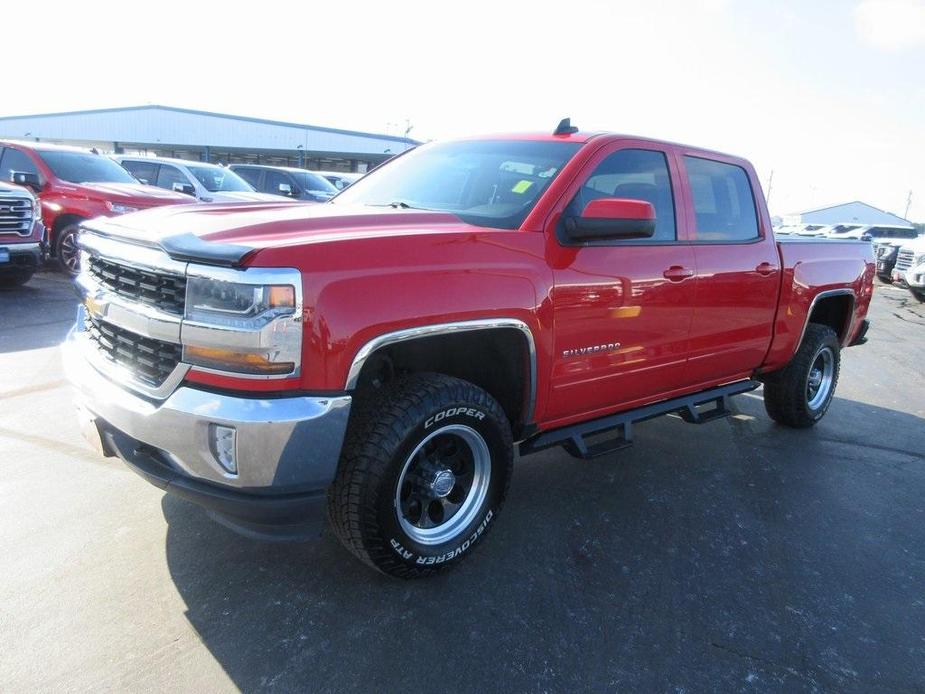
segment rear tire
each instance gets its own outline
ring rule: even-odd
[[[387,574],[405,579],[429,576],[468,555],[491,527],[507,495],[513,464],[513,445],[509,422],[500,405],[485,391],[466,381],[440,374],[418,374],[397,380],[376,391],[354,407],[337,474],[328,496],[329,519],[335,534],[345,547],[365,563]]]
[[[810,322],[798,351],[788,366],[778,372],[768,375],[764,381],[764,402],[767,413],[775,422],[794,428],[808,428],[817,423],[827,412],[835,392],[840,368],[840,346],[837,335],[830,327]]]
[[[920,302],[925,303],[925,290],[914,289],[910,289],[910,291],[915,298]]]

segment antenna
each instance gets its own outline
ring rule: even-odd
[[[571,125],[570,118],[567,117],[562,119],[554,131],[552,135],[565,135],[577,133],[580,130],[576,127]]]
[[[912,190],[910,190],[908,194],[906,206],[904,216],[905,219],[908,219],[909,211],[911,206],[912,198]]]

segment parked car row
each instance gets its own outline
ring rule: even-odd
[[[73,276],[78,273],[80,256],[76,241],[78,227],[84,221],[99,216],[110,217],[158,206],[191,203],[232,203],[277,202],[282,198],[301,202],[325,202],[356,180],[361,175],[333,172],[312,172],[295,168],[240,164],[228,167],[179,159],[116,155],[110,157],[78,148],[36,142],[0,141],[0,272],[4,283],[20,284],[26,282],[46,255],[56,258],[64,270]],[[37,226],[20,229],[26,208]],[[32,263],[33,252],[24,250],[37,243],[38,261]],[[12,233],[6,229],[7,224],[16,226]]]
[[[916,232],[913,228],[902,227],[849,224],[823,225],[815,224],[781,226],[775,229],[776,236],[790,236],[840,240],[848,240],[875,241],[887,239],[907,240],[916,238]]]

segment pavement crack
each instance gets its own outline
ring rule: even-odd
[[[818,688],[818,682],[810,675],[803,673],[788,665],[771,659],[755,655],[738,649],[732,646],[711,641],[711,646],[740,658],[757,662],[775,670],[785,672],[809,684],[814,688]]]

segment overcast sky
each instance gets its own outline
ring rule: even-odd
[[[925,222],[925,0],[705,0],[481,2],[350,1],[273,3],[83,2],[7,3],[4,8],[4,63],[7,73],[33,75],[0,99],[0,116],[153,103],[367,131],[399,133],[410,118],[415,139],[436,139],[483,132],[551,129],[566,114],[584,130],[606,130],[669,139],[743,155],[755,162],[765,188],[774,170],[771,209],[778,214],[858,199],[903,215],[909,190],[914,192],[909,218]]]

